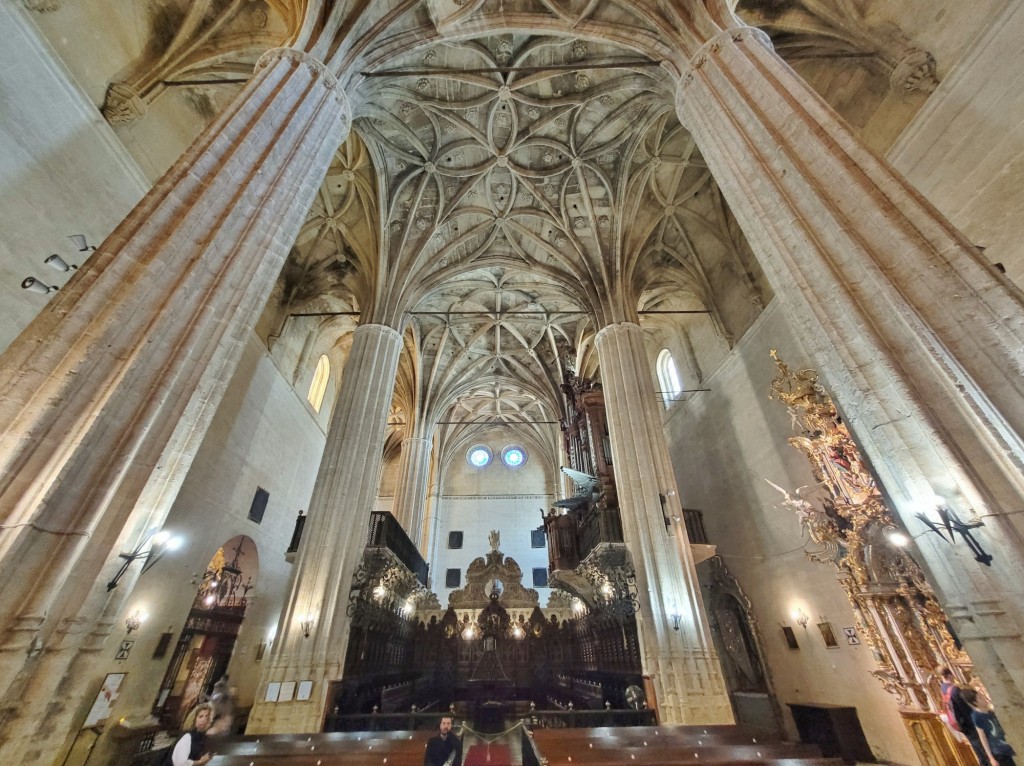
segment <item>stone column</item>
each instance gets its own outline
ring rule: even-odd
[[[716,34],[694,55],[677,91],[680,120],[689,128],[768,277],[873,465],[904,524],[916,536],[924,530],[914,514],[932,507],[934,494],[942,495],[962,517],[977,513],[986,525],[974,533],[996,558],[990,569],[974,561],[963,545],[949,545],[930,533],[916,537],[919,552],[946,612],[993,696],[1008,730],[1024,731],[1024,515],[1024,300],[919,193],[853,136],[843,121],[774,53],[766,36],[756,28],[736,27]]]
[[[432,440],[417,435],[403,440],[401,450],[399,473],[399,478],[393,505],[393,514],[414,543],[418,543],[423,519],[432,454]],[[422,433],[422,427],[417,427],[417,432]]]
[[[428,589],[435,591],[442,586],[443,578],[439,579],[439,573],[436,567],[439,539],[441,498],[443,489],[439,473],[435,465],[428,499],[425,506],[421,531],[416,538],[421,551],[429,566]]]
[[[713,645],[690,547],[682,522],[666,521],[682,514],[652,376],[645,349],[643,331],[635,322],[607,325],[596,337],[624,538],[634,564],[640,609],[637,618],[644,673],[652,676],[662,722],[685,724],[733,723],[733,715],[718,657]]]
[[[51,762],[80,702],[98,688],[96,655],[111,629],[111,618],[130,591],[130,578],[109,594],[105,585],[123,547],[130,549],[147,528],[161,526],[340,141],[347,135],[351,117],[346,96],[322,65],[297,50],[275,50],[264,56],[243,93],[197,140],[0,359],[0,577],[0,688],[9,700],[37,701],[14,709],[4,723],[9,735],[0,747],[0,758],[9,762]],[[18,727],[13,720],[20,717],[33,724]]]
[[[277,638],[261,679],[247,729],[250,734],[320,731],[327,701],[327,683],[341,677],[348,643],[349,623],[347,611],[353,577],[366,545],[369,520],[379,489],[384,435],[402,344],[401,334],[383,325],[363,325],[356,329],[343,376],[291,581],[289,595],[278,626]],[[308,701],[264,702],[267,683],[313,680],[312,696]]]

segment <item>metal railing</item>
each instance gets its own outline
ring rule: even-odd
[[[375,511],[371,513],[367,532],[367,547],[384,547],[390,550],[416,577],[421,584],[427,586],[428,566],[415,545],[392,515],[388,512]],[[285,556],[297,553],[307,517],[301,512],[297,519],[291,540]]]
[[[688,539],[691,544],[709,544],[708,537],[704,525],[702,510],[690,509],[683,508],[682,513],[683,519]]]
[[[390,512],[375,511],[371,513],[367,542],[367,547],[386,547],[413,573],[421,584],[427,586],[428,565],[420,554],[416,546]]]

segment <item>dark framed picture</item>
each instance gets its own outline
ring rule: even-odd
[[[787,646],[792,650],[799,650],[799,645],[795,633],[791,626],[782,626],[782,631],[784,635]]]
[[[826,647],[831,648],[838,648],[838,642],[831,625],[828,621],[816,624],[824,640]]]

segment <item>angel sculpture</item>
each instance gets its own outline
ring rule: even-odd
[[[808,535],[813,542],[824,547],[826,551],[808,556],[814,559],[823,561],[832,560],[839,551],[837,536],[838,530],[835,524],[824,511],[817,508],[810,502],[801,496],[801,492],[807,489],[809,485],[805,485],[796,489],[793,495],[785,489],[764,477],[765,481],[783,495],[782,505],[794,511],[802,527],[807,530]]]

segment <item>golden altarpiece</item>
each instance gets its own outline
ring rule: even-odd
[[[898,540],[896,524],[869,467],[814,369],[792,370],[772,351],[779,373],[772,382],[769,397],[785,403],[798,434],[787,441],[806,455],[821,489],[819,508],[797,490],[795,496],[783,490],[784,504],[795,511],[808,535],[821,550],[806,553],[811,560],[832,564],[853,609],[857,626],[873,653],[877,668],[872,673],[898,701],[900,712],[923,765],[977,764],[968,745],[959,743],[938,715],[943,706],[934,669],[942,664],[951,668],[960,682],[977,684],[970,660],[951,634],[946,617],[918,564]]]

